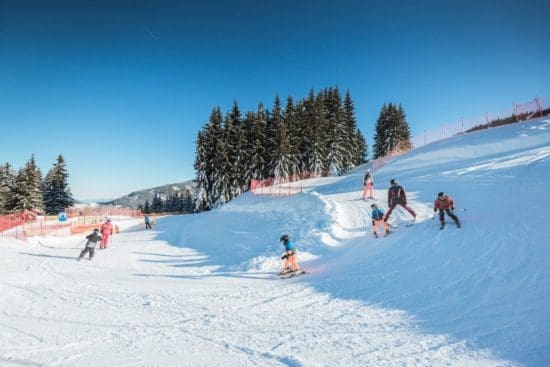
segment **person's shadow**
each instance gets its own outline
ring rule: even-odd
[[[65,259],[69,259],[73,260],[79,256],[77,255],[73,256],[75,257],[65,256],[52,255],[44,254],[36,254],[23,252],[19,252],[19,254],[38,257],[54,258]]]

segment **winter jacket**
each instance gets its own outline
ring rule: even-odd
[[[97,244],[97,242],[101,241],[102,237],[94,232],[86,237],[87,239],[86,247],[91,248],[95,248]]]
[[[147,223],[150,223],[150,217],[149,216],[145,216],[144,220],[146,224]]]
[[[101,229],[101,234],[106,235],[111,235],[113,231],[111,222],[106,222],[102,224]]]
[[[285,247],[285,251],[293,251],[295,250],[295,246],[291,240],[287,240],[289,241],[285,241],[283,244]]]
[[[438,209],[443,210],[447,210],[449,209],[454,210],[454,202],[452,198],[448,196],[444,196],[443,199],[437,198],[434,202],[434,211],[437,211]]]
[[[368,172],[367,172],[364,177],[364,185],[370,184],[374,185],[374,182],[372,173]]]
[[[373,221],[377,221],[382,220],[384,216],[384,212],[382,209],[378,208],[372,210],[371,217]]]
[[[396,186],[391,186],[388,190],[388,205],[391,206],[395,205],[400,204],[406,205],[407,202],[405,190],[399,185],[394,185]]]

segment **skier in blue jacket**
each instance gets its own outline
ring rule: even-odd
[[[297,253],[294,243],[290,239],[288,235],[283,235],[280,239],[280,241],[285,248],[285,252],[281,259],[284,260],[284,270],[279,274],[283,274],[291,272],[299,273],[301,272],[300,268],[298,264]]]
[[[373,233],[375,237],[379,237],[377,231],[380,225],[381,226],[385,229],[385,236],[386,236],[390,233],[389,226],[384,220],[384,212],[382,209],[378,208],[376,204],[372,204],[371,207],[372,211],[371,212],[371,216],[373,228]]]

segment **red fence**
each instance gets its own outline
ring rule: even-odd
[[[94,207],[72,208],[66,210],[68,220],[60,223],[57,216],[38,216],[34,211],[26,211],[4,215],[0,215],[0,237],[10,237],[18,239],[24,239],[28,237],[45,235],[62,236],[68,236],[77,233],[86,232],[98,227],[106,218],[112,216],[141,217],[141,210],[136,210],[107,206],[98,206]]]
[[[429,131],[425,130],[422,134],[414,136],[412,140],[415,148],[429,143],[472,131],[500,126],[505,124],[522,121],[543,116],[550,114],[550,98],[545,98],[535,97],[535,99],[526,103],[512,104],[512,109],[508,109],[491,113],[487,112],[470,118],[462,118],[458,121],[442,124],[437,128]]]
[[[255,194],[259,195],[282,196],[294,195],[303,191],[303,185],[302,180],[318,177],[324,177],[328,175],[328,171],[323,171],[319,173],[312,172],[301,173],[283,177],[270,177],[265,179],[259,180],[252,179],[250,185],[250,191]]]

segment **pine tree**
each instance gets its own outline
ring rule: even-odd
[[[291,173],[290,168],[291,163],[290,150],[290,141],[288,135],[288,130],[284,121],[279,97],[277,96],[275,100],[272,115],[272,123],[275,128],[275,137],[273,147],[274,150],[271,156],[272,158],[271,167],[273,167],[273,173],[276,180],[286,180]]]
[[[285,108],[284,117],[284,124],[286,128],[289,142],[289,155],[290,159],[289,166],[289,174],[294,175],[300,173],[300,129],[292,95],[287,98],[287,103]]]
[[[266,137],[265,139],[266,121],[266,113],[262,103],[260,103],[258,107],[257,113],[254,114],[250,129],[249,143],[250,159],[250,167],[251,179],[261,180],[265,178],[266,170],[266,164],[265,159],[266,155],[265,150],[265,145]]]
[[[26,164],[24,168],[20,169],[16,178],[14,188],[12,192],[11,203],[10,207],[15,211],[26,210],[34,210],[40,212],[43,210],[43,201],[41,189],[42,185],[42,176],[40,171],[36,164],[34,156],[33,154],[30,159]]]
[[[58,155],[57,161],[47,174],[43,184],[43,191],[44,211],[48,214],[56,214],[63,211],[74,204],[74,200],[70,191],[68,183],[68,173],[66,167],[65,161],[62,155]]]
[[[12,169],[10,164],[7,162],[2,166],[0,166],[0,214],[6,213],[12,209],[10,206],[10,197],[12,196],[12,192],[14,188],[16,176],[15,172]]]
[[[391,103],[382,107],[376,126],[374,153],[374,159],[391,154],[398,154],[406,151],[412,148],[412,144],[410,140],[410,130],[405,118],[405,114],[401,105],[398,107]]]
[[[145,214],[147,214],[151,213],[151,208],[150,203],[148,199],[147,198],[144,204],[142,212]]]
[[[347,127],[340,94],[337,87],[334,89],[328,89],[324,96],[324,101],[326,109],[327,139],[327,159],[326,168],[332,175],[340,175],[351,167],[350,159],[349,140],[350,137],[347,131]]]
[[[195,198],[196,200],[194,205],[196,211],[201,212],[210,209],[211,205],[209,198],[210,185],[209,176],[208,158],[209,154],[206,138],[206,131],[199,131],[197,135],[194,167],[196,172],[195,187]]]
[[[354,161],[354,165],[357,166],[367,162],[368,152],[368,146],[365,139],[363,135],[359,129],[357,129],[357,133],[356,134],[358,153]]]
[[[343,111],[343,115],[346,133],[346,144],[345,151],[347,152],[344,163],[344,168],[346,171],[365,162],[368,152],[368,147],[365,139],[361,132],[357,127],[354,105],[349,91],[347,91],[344,101]]]

